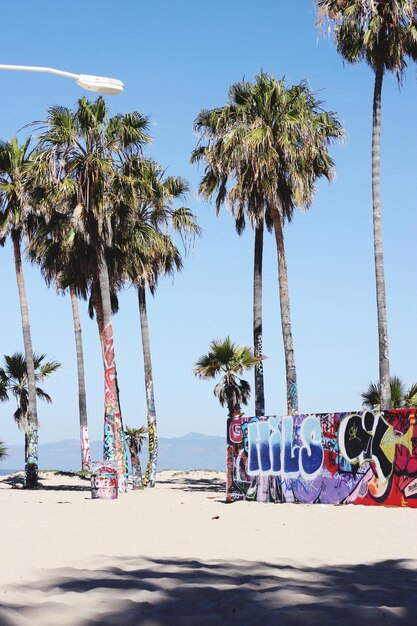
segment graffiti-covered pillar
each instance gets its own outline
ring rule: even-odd
[[[116,380],[112,325],[108,324],[104,329],[103,335],[104,343],[105,390],[105,409],[104,432],[104,459],[110,461],[116,461],[118,470],[119,493],[127,492],[127,467],[125,456],[124,436],[121,416],[118,399]]]

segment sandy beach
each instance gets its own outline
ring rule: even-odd
[[[78,477],[40,473],[42,488],[32,491],[21,489],[21,475],[0,477],[0,626],[47,626],[195,624],[381,624],[416,624],[417,547],[414,536],[417,512],[411,509],[357,506],[270,504],[251,502],[225,503],[225,475],[221,472],[159,472],[156,488],[130,492],[113,501],[91,500],[89,481]]]

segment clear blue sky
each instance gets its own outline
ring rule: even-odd
[[[191,125],[199,110],[225,104],[229,86],[243,77],[251,81],[261,69],[292,84],[306,78],[328,108],[338,113],[346,128],[347,141],[331,150],[338,170],[334,183],[321,182],[311,211],[298,214],[286,231],[290,292],[301,411],[344,411],[360,407],[360,393],[378,374],[378,359],[371,215],[370,150],[373,74],[364,66],[344,66],[333,44],[316,30],[313,0],[176,0],[131,1],[73,0],[70,4],[16,0],[2,7],[1,63],[51,66],[70,71],[118,77],[126,84],[125,94],[107,99],[113,113],[137,110],[152,116],[154,141],[149,153],[172,173],[189,179],[193,189],[187,203],[198,216],[204,232],[186,261],[182,275],[161,281],[155,299],[149,298],[149,316],[159,434],[170,437],[193,431],[224,435],[226,414],[212,394],[213,384],[193,378],[193,362],[207,350],[211,340],[229,335],[239,343],[252,344],[252,280],[253,234],[249,231],[239,238],[227,210],[216,219],[214,207],[197,199],[200,172],[188,162],[196,141]],[[382,194],[391,370],[410,383],[417,379],[415,350],[417,294],[414,251],[417,228],[415,180],[417,171],[415,117],[417,96],[415,68],[410,68],[400,92],[391,76],[384,83],[382,127]],[[25,267],[34,348],[63,363],[63,368],[45,387],[54,399],[52,407],[39,402],[40,442],[79,437],[75,352],[70,301],[46,288],[36,268]],[[54,104],[73,106],[83,93],[72,81],[48,75],[1,72],[0,138],[9,138],[27,123],[44,118],[47,107]],[[146,415],[137,297],[132,289],[120,294],[120,312],[114,319],[115,347],[124,420],[129,426],[145,423]],[[285,413],[284,357],[281,336],[275,247],[272,236],[267,237],[265,253],[264,296],[264,333],[266,408],[269,414]],[[0,334],[0,355],[22,350],[20,314],[11,245],[0,250],[2,308]],[[81,304],[91,438],[102,439],[103,417],[103,380],[97,330]],[[0,404],[0,437],[12,444],[24,442],[12,419],[13,402]],[[245,414],[254,414],[253,398]]]

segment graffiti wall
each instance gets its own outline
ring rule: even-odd
[[[229,418],[227,426],[227,496],[229,500],[255,500],[265,502],[278,502],[402,506],[417,507],[417,439],[416,408],[378,412],[374,411],[286,416],[248,417]]]

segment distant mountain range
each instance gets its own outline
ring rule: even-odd
[[[185,436],[174,438],[159,438],[158,469],[198,469],[225,470],[226,443],[225,438],[217,436],[209,436],[198,433],[189,433]],[[39,469],[55,469],[65,471],[77,471],[81,469],[80,450],[80,444],[78,440],[72,439],[67,439],[56,442],[48,443],[39,445]],[[10,445],[8,449],[8,457],[0,461],[0,472],[9,469],[24,469],[24,445]],[[103,455],[103,443],[95,440],[91,445],[92,460],[101,460]],[[141,454],[142,466],[142,471],[145,472],[147,448],[145,443],[145,451]]]

